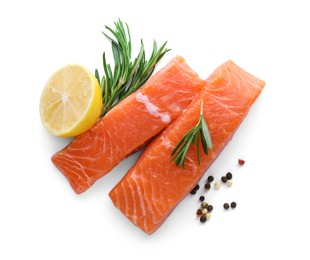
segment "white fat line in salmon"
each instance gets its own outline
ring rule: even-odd
[[[171,122],[171,118],[168,112],[163,113],[159,112],[159,108],[149,101],[148,97],[140,92],[138,92],[136,96],[136,100],[144,104],[148,112],[153,115],[160,118],[162,122],[168,124]]]

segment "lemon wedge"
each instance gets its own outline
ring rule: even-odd
[[[102,93],[98,81],[87,69],[80,65],[75,64],[71,64],[61,68],[50,77],[42,93],[40,103],[40,113],[42,122],[47,131],[56,136],[63,137],[72,137],[80,134],[86,131],[92,127],[100,116],[102,109]]]

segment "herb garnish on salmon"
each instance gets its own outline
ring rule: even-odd
[[[201,161],[200,154],[200,143],[202,144],[203,150],[206,155],[208,154],[208,148],[212,151],[212,142],[208,127],[205,119],[203,115],[203,99],[201,103],[199,120],[197,124],[187,133],[182,137],[172,152],[171,155],[177,166],[182,166],[184,169],[184,163],[186,155],[191,144],[193,144],[196,146],[196,150],[198,162],[199,166]]]
[[[116,29],[114,30],[107,26],[104,27],[113,35],[112,37],[103,32],[104,35],[111,41],[114,61],[114,70],[112,71],[111,65],[107,63],[105,52],[103,54],[103,62],[104,76],[100,79],[98,70],[96,68],[95,75],[102,89],[103,107],[101,116],[103,116],[116,105],[121,101],[141,87],[149,78],[152,74],[156,65],[161,59],[170,49],[165,48],[167,42],[165,42],[158,50],[156,41],[153,42],[153,50],[149,60],[146,59],[144,45],[142,39],[140,50],[138,55],[133,62],[131,58],[132,50],[132,46],[130,33],[128,25],[126,23],[126,30],[121,20],[119,19],[115,24]]]

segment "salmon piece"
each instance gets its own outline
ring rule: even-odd
[[[70,183],[74,191],[78,194],[87,190],[94,182],[114,168],[120,161],[145,144],[148,140],[156,135],[170,124],[174,120],[179,116],[206,84],[186,63],[182,57],[178,56],[173,59],[162,69],[152,76],[142,88],[125,99],[111,110],[87,132],[77,137],[65,148],[52,157],[52,161],[55,165],[64,175]]]
[[[150,143],[135,164],[109,194],[115,206],[131,221],[146,233],[150,234],[160,227],[165,220],[177,205],[195,186],[232,137],[253,103],[263,89],[265,83],[245,71],[229,60],[214,71],[207,80],[207,84],[200,94],[178,118]],[[171,161],[171,152],[183,136],[196,125],[199,119],[201,100],[204,100],[204,116],[208,125],[214,149],[206,155],[201,150],[201,164],[198,165],[195,146],[191,146],[185,160],[185,169],[176,166],[175,162]]]

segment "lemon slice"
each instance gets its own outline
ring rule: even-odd
[[[80,65],[72,64],[61,68],[50,77],[42,93],[40,103],[40,113],[43,124],[48,131],[55,136],[66,137],[70,137],[78,135],[86,131],[92,127],[101,114],[102,106],[102,93],[98,81],[87,69]]]

